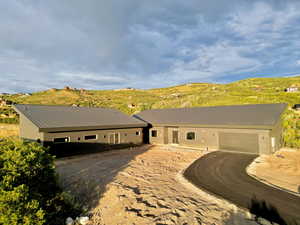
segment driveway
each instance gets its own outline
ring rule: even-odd
[[[294,222],[300,223],[300,198],[291,194],[279,190],[262,183],[249,176],[246,172],[246,167],[258,156],[239,153],[218,152],[214,152],[204,156],[197,160],[185,171],[184,176],[191,182],[197,186],[211,193],[222,197],[244,208],[248,208],[252,212],[274,221],[280,224],[295,224]]]

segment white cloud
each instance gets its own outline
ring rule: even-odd
[[[117,82],[117,83],[126,81],[126,79],[124,78],[110,75],[106,75],[91,73],[81,73],[63,72],[59,72],[58,75],[61,79],[80,79],[84,80],[85,79],[97,81],[102,82],[110,82],[112,83]]]
[[[193,80],[191,81],[200,80],[214,80],[221,76],[225,74],[235,74],[247,72],[255,71],[261,67],[261,63],[257,60],[252,58],[244,57],[241,53],[251,50],[246,47],[240,46],[233,46],[225,42],[221,42],[208,47],[202,46],[192,53],[195,54],[195,58],[187,63],[182,61],[177,60],[172,68],[170,73],[174,75],[175,80],[179,81],[181,80],[186,81]]]
[[[300,58],[300,41],[299,36],[300,2],[292,0],[234,0],[229,2],[224,0],[198,1],[164,0],[160,1],[130,0],[122,2],[114,0],[104,2],[93,0],[84,1],[78,0],[71,1],[59,0],[37,2],[30,0],[24,2],[15,0],[0,2],[0,7],[5,9],[0,15],[0,81],[6,83],[7,87],[0,86],[0,92],[7,90],[15,91],[30,90],[34,91],[52,87],[61,87],[65,85],[88,88],[117,88],[127,86],[146,88],[191,81],[208,81],[222,79],[232,80],[249,75],[264,74],[296,73],[299,66],[295,64]]]

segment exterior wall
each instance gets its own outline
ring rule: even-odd
[[[207,128],[196,128],[184,127],[180,127],[178,128],[179,134],[179,145],[189,146],[194,147],[214,149],[218,148],[218,136],[216,130],[217,129]],[[195,139],[193,140],[187,140],[186,136],[188,132],[195,132]],[[172,143],[172,132],[169,132],[169,143]],[[171,129],[173,128],[168,128]]]
[[[164,127],[163,130],[164,138],[163,142],[164,140],[164,144],[168,144],[169,143],[168,139],[169,133],[169,131],[167,127]]]
[[[178,130],[179,134],[178,141],[179,139],[179,145],[199,148],[206,149],[219,149],[219,133],[234,133],[241,134],[239,133],[252,134],[257,134],[258,136],[259,154],[272,154],[271,145],[271,136],[277,134],[277,135],[281,133],[280,129],[275,129],[270,135],[270,130],[248,129],[240,129],[218,128],[210,128],[188,127],[154,127],[150,129],[149,138],[151,144],[172,144],[172,130]],[[186,136],[188,132],[195,132],[195,140],[187,140]],[[151,137],[151,130],[157,130],[158,137]],[[276,138],[276,140],[280,140],[280,138]]]
[[[283,128],[282,127],[282,123],[283,122],[279,121],[274,128],[274,129],[271,130],[270,135],[270,143],[271,151],[274,152],[280,149],[282,145],[282,132]],[[275,145],[273,148],[272,145],[272,138],[275,138]]]
[[[259,133],[258,137],[259,139],[259,153],[260,155],[265,154],[270,154],[272,153],[271,148],[271,146],[270,133],[269,129],[268,131]]]
[[[32,122],[22,115],[20,115],[20,137],[26,139],[32,140],[36,140],[40,139],[41,140],[43,136],[43,134],[39,132],[38,127],[35,126]]]
[[[43,141],[48,142],[52,142],[54,138],[66,137],[70,137],[70,142],[75,143],[109,143],[109,134],[115,133],[119,133],[120,135],[120,143],[130,143],[139,144],[143,143],[143,135],[142,128],[129,128],[127,129],[121,129],[107,130],[75,131],[66,132],[48,133],[44,133],[44,136]],[[97,139],[95,140],[84,140],[84,136],[88,136],[86,135],[97,135]],[[136,132],[139,132],[139,135],[136,134]]]
[[[167,132],[168,132],[166,128],[164,127],[152,127],[151,129],[150,127],[149,138],[149,143],[152,144],[167,144]],[[152,131],[155,130],[157,131],[157,137],[152,137]]]

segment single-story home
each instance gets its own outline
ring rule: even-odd
[[[240,105],[224,106],[185,108],[163,109],[147,110],[137,114],[134,116],[152,125],[149,132],[149,141],[153,144],[170,144],[196,147],[206,149],[216,149],[241,152],[259,154],[270,154],[280,148],[281,144],[281,135],[282,131],[281,122],[281,115],[288,105],[284,104],[255,104],[253,105]]]
[[[133,117],[124,114],[119,111],[113,109],[81,107],[61,106],[31,105],[18,104],[13,106],[20,116],[20,137],[25,139],[37,141],[43,143],[87,143],[123,144],[128,143],[139,144],[143,143],[143,128],[147,127],[146,123]]]
[[[21,138],[38,141],[42,143],[95,143],[116,144],[131,143],[138,144],[148,142],[152,144],[169,144],[194,147],[205,149],[216,149],[257,154],[270,154],[280,148],[281,144],[281,135],[282,131],[281,122],[281,115],[288,106],[285,104],[257,104],[253,105],[241,105],[188,108],[164,109],[149,110],[143,111],[131,117],[113,109],[80,107],[64,106],[26,105],[14,105],[14,109],[20,114],[20,134]]]

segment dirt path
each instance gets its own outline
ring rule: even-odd
[[[156,146],[149,149],[145,147],[140,149],[115,151],[70,159],[60,160],[56,162],[58,171],[61,175],[61,179],[66,189],[71,190],[79,196],[83,202],[87,203],[91,208],[92,216],[92,220],[91,224],[105,224],[109,225],[126,224],[210,224],[231,224],[257,224],[245,218],[245,214],[229,204],[214,198],[197,189],[190,184],[186,183],[179,173],[195,160],[203,155],[203,153],[186,149],[171,149]]]

